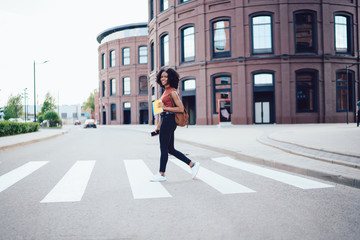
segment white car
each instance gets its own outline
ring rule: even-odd
[[[16,122],[25,122],[23,119],[19,118],[11,118],[7,121]]]
[[[90,127],[94,128],[97,128],[96,123],[94,119],[87,119],[84,124],[84,128],[92,128]]]

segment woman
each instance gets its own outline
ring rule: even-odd
[[[199,169],[200,163],[196,162],[193,162],[182,153],[178,151],[174,148],[174,132],[177,126],[175,120],[175,112],[184,112],[184,107],[176,91],[178,87],[179,79],[179,74],[173,69],[169,68],[167,69],[162,69],[157,75],[157,83],[163,88],[165,88],[165,90],[161,97],[162,102],[160,103],[159,107],[163,108],[164,112],[160,114],[161,118],[156,128],[155,132],[159,132],[160,148],[161,152],[160,163],[160,169],[158,174],[154,175],[151,181],[158,182],[162,181],[166,181],[165,172],[168,159],[168,153],[169,153],[185,163],[190,166],[192,173],[192,179],[197,175]],[[170,94],[175,104],[175,106],[171,103]]]

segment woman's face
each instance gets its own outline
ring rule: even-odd
[[[165,87],[169,85],[168,82],[168,73],[164,71],[161,75],[161,79],[160,79],[163,86]]]

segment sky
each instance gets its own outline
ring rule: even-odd
[[[34,60],[36,72],[36,98],[38,104],[42,104],[45,98],[45,94],[49,91],[59,105],[65,105],[82,104],[99,85],[98,73],[98,50],[99,44],[96,40],[97,36],[105,30],[114,27],[132,23],[147,22],[148,18],[148,0],[142,0],[45,0],[0,0],[0,107],[6,106],[9,96],[23,93],[26,87],[28,97],[27,102],[34,105]],[[42,64],[45,60],[49,62]]]

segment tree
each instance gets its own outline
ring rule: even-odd
[[[45,100],[41,109],[41,114],[44,114],[48,112],[49,111],[56,109],[56,107],[55,98],[51,96],[50,92],[46,93]]]
[[[59,116],[55,111],[51,110],[47,112],[46,112],[44,116],[44,120],[48,120],[49,122],[49,127],[54,127],[58,125],[61,125],[61,120]]]
[[[86,102],[83,103],[84,107],[85,110],[90,109],[92,110],[90,111],[94,111],[95,110],[95,106],[94,93],[91,93]]]
[[[19,95],[13,96],[11,95],[6,106],[5,105],[4,114],[4,119],[7,120],[11,118],[20,118],[23,112],[23,106],[21,102],[22,98],[21,94],[17,94]]]

